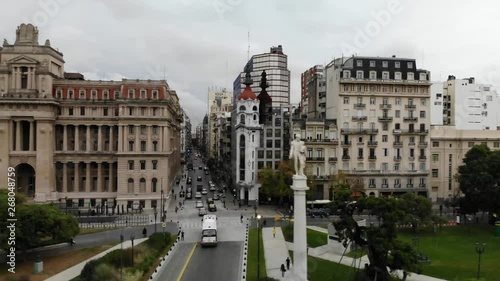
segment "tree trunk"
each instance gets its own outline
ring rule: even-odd
[[[388,272],[386,263],[383,259],[382,257],[378,256],[373,246],[367,246],[367,253],[370,263],[370,267],[374,272],[376,277],[375,281],[390,281],[390,277],[389,272]]]

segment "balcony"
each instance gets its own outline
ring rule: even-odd
[[[357,142],[357,145],[360,146],[364,146],[364,142]]]
[[[401,161],[402,159],[402,157],[400,156],[394,156],[394,161]]]
[[[388,184],[382,184],[381,187],[384,188],[388,188]]]
[[[314,175],[313,174],[312,179],[317,180],[330,180],[330,176],[328,175]]]
[[[409,159],[409,161],[414,161],[415,159],[416,158],[411,156],[407,159]]]
[[[371,188],[376,188],[376,185],[374,184],[369,184],[368,187]]]
[[[367,121],[367,116],[353,116],[352,119],[352,121],[357,122],[363,121]]]
[[[411,146],[415,146],[416,143],[414,142],[409,142],[409,144],[407,145]]]
[[[426,184],[419,184],[419,188],[426,188]]]
[[[424,148],[428,146],[428,142],[422,141],[424,142],[419,142],[418,146],[421,148]]]
[[[371,161],[373,161],[377,159],[378,158],[374,155],[371,155],[367,158]]]
[[[402,141],[394,141],[393,144],[393,146],[398,147],[402,147],[403,143]]]
[[[332,162],[336,162],[337,161],[337,157],[329,157],[329,161]]]
[[[378,119],[380,122],[391,122],[393,121],[393,117],[385,116],[379,116]]]
[[[413,188],[414,185],[412,184],[407,184],[407,188]]]
[[[401,184],[394,184],[394,188],[401,188]]]
[[[418,121],[418,117],[403,117],[403,121],[408,122],[416,122]]]
[[[392,107],[392,105],[390,104],[380,104],[380,109],[391,109]]]
[[[357,159],[359,161],[363,161],[364,159],[364,157],[362,156],[358,156]]]
[[[341,134],[348,135],[355,135],[372,134],[376,134],[378,133],[378,129],[366,128],[349,128],[345,129],[341,129]]]
[[[428,158],[425,156],[419,156],[419,160],[422,161],[424,161]]]
[[[368,147],[376,147],[378,145],[378,141],[368,141]]]
[[[407,104],[406,106],[405,104],[405,109],[416,109],[416,105],[412,104]]]
[[[351,145],[351,141],[342,141],[341,144],[343,146],[350,146]]]
[[[317,157],[316,156],[315,161],[323,161],[326,159],[323,157]]]
[[[354,105],[354,109],[361,109],[366,107],[366,104],[362,103],[355,103]]]
[[[348,155],[343,155],[342,158],[342,160],[350,160],[350,156]]]
[[[393,132],[393,134],[398,135],[411,135],[413,134],[420,135],[424,134],[422,135],[428,134],[428,130],[424,130],[406,129],[394,129]]]

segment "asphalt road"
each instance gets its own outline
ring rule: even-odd
[[[217,246],[212,248],[204,248],[200,246],[196,247],[195,251],[187,268],[181,281],[203,281],[207,280],[228,281],[234,281],[240,278],[242,253],[243,249],[243,242],[232,241],[230,242],[219,242]]]

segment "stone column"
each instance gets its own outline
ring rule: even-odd
[[[16,86],[15,80],[16,74],[16,69],[18,68],[14,67],[13,67],[11,79],[10,83],[10,87],[8,88],[13,89],[17,89]]]
[[[22,75],[21,70],[21,68],[19,67],[17,68],[16,83],[16,87],[17,89],[21,89],[21,73]]]
[[[63,151],[67,151],[68,149],[67,144],[68,144],[67,125],[63,125]]]
[[[140,131],[140,127],[139,125],[135,125],[135,136],[134,151],[140,151],[140,140],[139,135]]]
[[[124,151],[122,150],[123,142],[123,130],[122,125],[118,125],[118,147],[117,151],[120,152]]]
[[[80,183],[79,166],[79,162],[74,162],[74,179],[73,188],[73,192],[78,192],[80,189]]]
[[[97,146],[98,151],[102,151],[102,125],[98,125],[98,148]]]
[[[11,121],[13,120],[9,121],[9,131],[10,136],[9,140],[10,146],[10,151],[14,151],[15,145],[15,136],[14,131],[15,125],[15,121]]]
[[[109,149],[107,150],[112,151],[114,151],[114,147],[113,130],[113,126],[109,126]]]
[[[90,152],[90,145],[91,147],[90,140],[90,125],[86,125],[86,151],[89,152]]]
[[[29,151],[33,151],[35,150],[34,145],[34,140],[35,134],[34,123],[35,125],[34,121],[29,121],[30,126],[29,139]]]
[[[62,162],[63,168],[63,182],[62,191],[64,192],[68,192],[67,183],[67,164],[66,162]]]
[[[28,67],[27,76],[27,89],[32,89],[32,83],[31,79],[32,81],[31,72],[32,74],[31,70],[31,67]]]
[[[15,145],[16,151],[21,151],[21,121],[15,121],[16,123],[16,140]]]
[[[97,179],[97,186],[96,191],[98,192],[102,192],[102,174],[102,162],[98,162],[98,166]]]
[[[309,190],[307,183],[307,177],[305,176],[293,175],[293,184],[291,188],[294,190],[294,245],[293,274],[296,280],[307,280],[307,249],[306,218],[306,191]]]
[[[163,152],[164,150],[163,144],[164,142],[164,133],[163,135],[164,130],[163,129],[165,128],[161,125],[159,125],[158,128],[158,132],[159,136],[158,141],[158,147],[159,151]]]
[[[74,128],[75,132],[74,147],[74,151],[78,151],[80,150],[79,143],[79,125],[75,125]]]
[[[91,188],[90,170],[91,164],[90,162],[86,162],[86,181],[85,192],[90,192]]]
[[[114,162],[109,162],[109,171],[108,192],[112,192],[114,187],[114,183],[113,166]]]

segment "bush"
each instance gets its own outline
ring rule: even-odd
[[[9,276],[4,280],[8,281],[30,281],[30,276],[27,274],[22,274],[24,275],[19,275]]]
[[[147,241],[147,244],[150,248],[157,249],[160,251],[164,249],[165,245],[169,245],[172,239],[172,237],[170,233],[162,233],[158,232],[151,235]],[[166,238],[166,242],[165,244],[165,240]]]
[[[94,279],[92,280],[99,281],[106,281],[119,280],[119,276],[117,276],[117,274],[115,270],[112,266],[107,264],[101,263],[96,268],[94,274]]]
[[[121,249],[117,249],[107,254],[101,258],[99,260],[116,268],[120,268],[121,267],[122,255],[122,251]],[[123,249],[123,267],[128,267],[132,266],[132,249],[130,248],[126,248],[128,249]]]
[[[259,281],[279,281],[279,280],[274,278],[268,277],[262,277],[257,280]]]
[[[86,281],[90,281],[94,280],[93,277],[97,267],[98,267],[101,262],[100,258],[96,260],[92,260],[86,263],[80,274],[81,279],[82,279]]]

